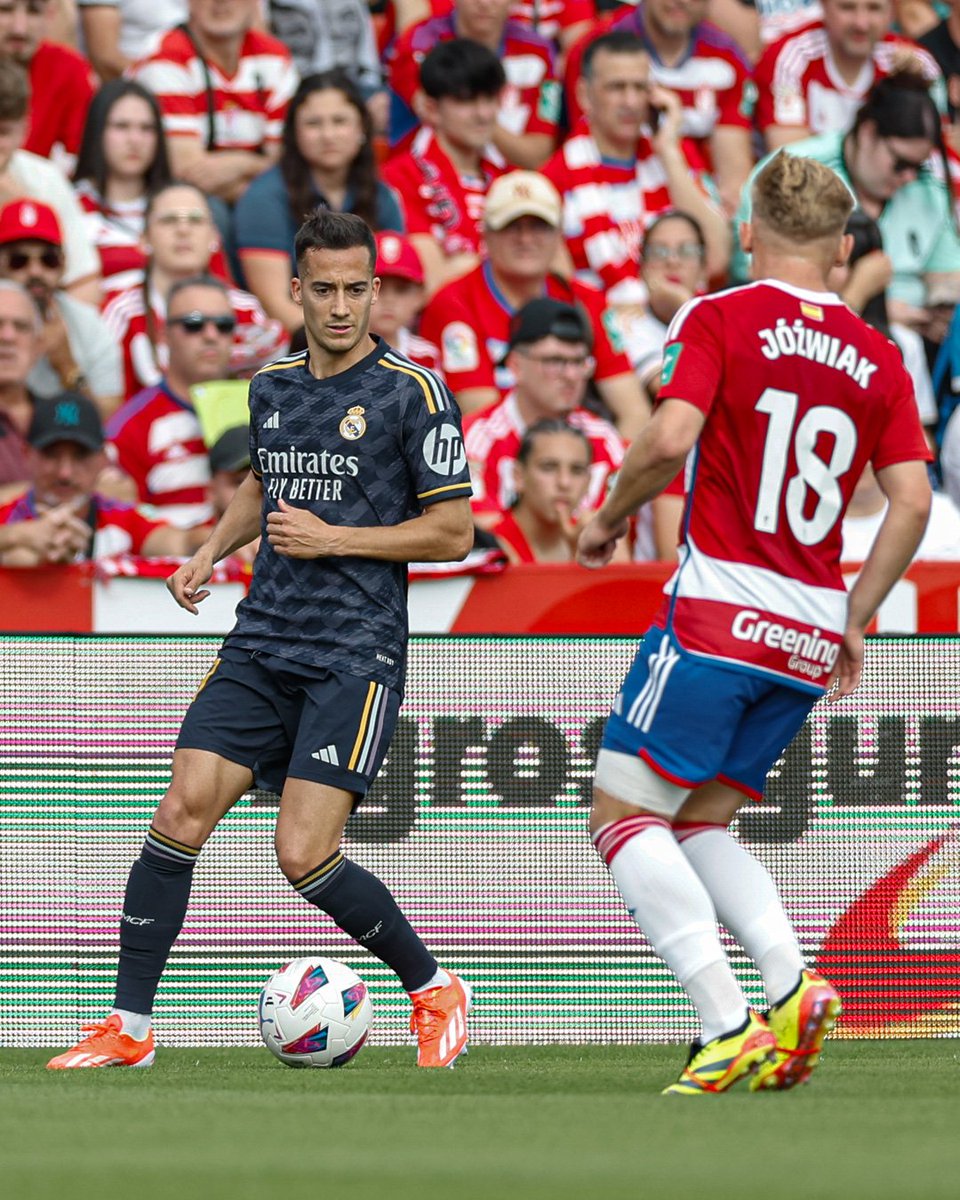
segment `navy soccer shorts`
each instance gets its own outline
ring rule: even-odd
[[[755,799],[761,798],[767,773],[798,732],[819,696],[750,671],[720,666],[684,651],[666,631],[655,627],[646,633],[604,729],[602,748],[639,757],[672,783],[691,788],[714,779],[732,786]]]
[[[395,730],[401,697],[384,685],[339,672],[309,667],[260,652],[224,645],[186,713],[177,742],[177,749],[202,749],[252,769],[257,786],[280,793],[288,776],[337,787],[363,797],[376,776]]]

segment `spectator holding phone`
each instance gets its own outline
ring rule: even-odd
[[[681,134],[683,111],[677,94],[652,81],[650,57],[641,39],[631,32],[607,32],[586,47],[576,90],[585,116],[543,170],[563,197],[563,228],[578,275],[604,289],[610,304],[631,307],[645,302],[645,290],[637,275],[643,231],[657,214],[667,208],[680,208],[692,214],[702,226],[707,249],[706,268],[709,277],[726,273],[730,241],[726,218],[707,190],[705,162],[686,146]]]

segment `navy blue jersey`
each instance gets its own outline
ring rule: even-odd
[[[275,362],[254,376],[249,390],[251,467],[263,485],[262,539],[248,596],[238,605],[236,626],[228,636],[230,643],[317,667],[329,668],[380,682],[402,693],[407,639],[407,565],[352,556],[301,560],[276,553],[266,538],[266,514],[277,510],[280,497],[291,506],[305,508],[332,525],[363,527],[396,525],[417,516],[430,504],[471,495],[459,411],[448,389],[432,374],[378,340],[375,350],[349,369],[328,379],[316,379],[309,371],[306,352]]]

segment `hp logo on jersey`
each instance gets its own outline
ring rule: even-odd
[[[442,476],[451,476],[465,467],[465,455],[462,437],[453,426],[444,425],[430,431],[423,444],[423,454],[425,462],[432,472]]]

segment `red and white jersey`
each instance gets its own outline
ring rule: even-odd
[[[554,50],[548,40],[525,25],[508,18],[505,24],[498,54],[506,76],[506,85],[500,95],[498,123],[514,135],[547,134],[555,138],[560,112],[561,87],[554,74]],[[440,42],[458,37],[453,12],[415,24],[398,38],[389,54],[388,68],[390,89],[409,107],[418,88],[420,63],[429,51]]]
[[[678,62],[670,66],[661,61],[646,32],[642,4],[622,12],[609,14],[571,48],[565,67],[565,94],[569,125],[575,126],[583,115],[576,96],[576,83],[580,75],[583,55],[588,45],[600,35],[609,31],[634,33],[643,40],[651,59],[650,71],[652,80],[676,93],[682,104],[681,136],[694,140],[706,163],[711,164],[708,140],[718,126],[752,130],[755,90],[749,61],[735,40],[707,20],[697,23],[690,32],[688,45]]]
[[[633,161],[606,159],[600,152],[585,118],[542,169],[563,197],[563,229],[572,258],[580,277],[605,291],[610,304],[645,303],[647,292],[638,276],[642,240],[647,225],[660,212],[674,206],[664,168],[649,139],[641,135]],[[688,141],[682,146],[691,174],[706,194],[704,163]]]
[[[481,252],[483,237],[483,214],[487,191],[492,181],[506,170],[505,160],[493,146],[489,147],[476,175],[461,174],[440,145],[432,129],[424,127],[418,131],[408,152],[391,159],[383,167],[382,178],[402,198],[407,234],[428,234],[438,242],[446,255],[451,256],[464,252],[477,253]]]
[[[99,559],[141,554],[144,542],[155,530],[164,528],[164,524],[148,518],[137,507],[96,494],[90,499],[93,509],[80,518],[93,520],[94,536],[90,558]],[[31,491],[0,508],[0,525],[36,519],[41,515],[37,507],[35,493]]]
[[[158,385],[168,364],[166,344],[156,342],[165,327],[165,308],[162,298],[155,289],[151,289],[149,314],[142,278],[139,283],[110,292],[105,298],[102,314],[114,336],[122,344],[125,376],[125,397],[129,399],[143,388]],[[232,286],[228,290],[230,303],[237,321],[230,361],[231,374],[249,376],[286,351],[290,339],[281,323],[268,317],[255,296]],[[131,276],[122,276],[128,285]]]
[[[427,368],[445,382],[445,377],[441,364],[441,352],[437,345],[423,337],[405,328],[400,327],[392,344],[401,354],[412,362]]]
[[[143,272],[147,264],[147,257],[142,245],[146,196],[121,205],[110,205],[100,196],[88,180],[82,180],[75,185],[76,194],[84,214],[84,222],[89,236],[99,253],[101,265],[101,290],[104,296],[118,288],[117,277],[127,272]]]
[[[504,394],[514,386],[513,374],[502,361],[507,351],[510,322],[515,311],[497,285],[488,261],[439,290],[427,305],[421,317],[420,329],[422,334],[440,347],[443,372],[454,394],[467,389],[496,387]],[[586,312],[594,335],[595,379],[603,380],[631,372],[631,368],[621,340],[619,321],[607,306],[603,293],[587,284],[550,274],[546,278],[544,294],[554,299],[581,305]]]
[[[99,83],[88,60],[71,47],[44,40],[38,45],[29,65],[30,101],[27,117],[27,132],[21,144],[24,150],[52,160],[69,176],[72,172],[80,146],[89,106]]]
[[[564,30],[573,25],[588,21],[593,21],[596,15],[595,0],[514,0],[509,11],[509,18],[531,29],[541,37],[556,42]],[[445,16],[454,10],[454,0],[429,0],[432,17]]]
[[[134,66],[128,74],[155,94],[163,115],[164,130],[169,137],[195,137],[206,149],[210,135],[207,74],[214,97],[213,136],[214,149],[259,151],[262,146],[280,143],[287,107],[298,83],[298,75],[289,51],[281,41],[259,30],[249,29],[242,43],[238,68],[232,76],[225,75],[211,59],[204,65],[186,32],[176,27],[164,37],[153,54]]]
[[[659,401],[677,397],[699,408],[706,417],[690,472],[679,567],[664,589],[667,598],[657,619],[686,650],[807,688],[822,689],[837,658],[847,615],[847,596],[840,570],[843,513],[866,463],[878,470],[901,461],[930,460],[910,383],[897,348],[853,313],[832,293],[810,292],[767,280],[692,300],[677,313],[668,331]]]
[[[913,56],[926,78],[933,82],[942,77],[936,61],[923,47],[898,35],[888,34],[874,48],[871,58],[865,62],[857,79],[851,86],[845,82],[832,58],[827,32],[821,22],[817,21],[767,47],[756,66],[755,79],[758,92],[756,115],[757,125],[762,130],[775,126],[807,128],[813,133],[845,131],[851,127],[857,110],[876,81],[889,75],[904,57]]]
[[[515,395],[512,391],[498,405],[466,416],[463,423],[464,441],[473,491],[471,506],[475,513],[507,513],[515,497],[513,468],[527,424],[520,413]],[[580,407],[565,416],[569,424],[583,432],[590,442],[593,452],[588,490],[580,511],[589,511],[598,507],[604,497],[610,477],[621,467],[626,448],[615,428],[605,420]]]
[[[198,417],[190,404],[162,383],[157,387],[146,388],[122,406],[108,421],[106,429],[108,455],[136,482],[139,501],[157,508],[163,521],[186,529],[209,521],[214,513],[206,496],[210,478],[209,460]]]

